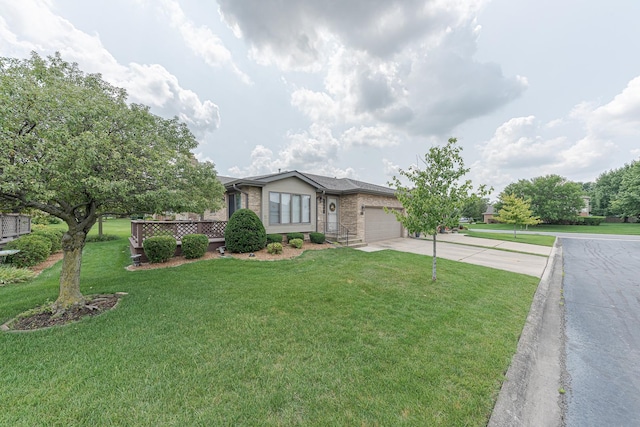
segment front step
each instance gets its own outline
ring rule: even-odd
[[[363,239],[351,238],[347,239],[342,237],[338,238],[334,236],[326,236],[326,240],[331,243],[339,245],[345,247],[355,248],[367,246],[367,243],[362,240]]]

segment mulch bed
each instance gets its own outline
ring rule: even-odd
[[[73,306],[60,314],[55,314],[45,308],[41,311],[27,316],[19,316],[1,326],[3,330],[20,331],[25,331],[36,330],[49,327],[63,325],[77,321],[85,317],[98,315],[115,307],[120,298],[127,293],[120,292],[115,294],[97,295],[87,296],[85,305]]]

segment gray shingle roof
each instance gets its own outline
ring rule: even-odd
[[[300,172],[295,170],[285,172],[241,178],[237,178],[218,176],[218,178],[224,185],[241,184],[257,185],[293,176],[297,176],[316,188],[319,191],[327,191],[331,193],[367,193],[391,196],[395,196],[395,189],[348,178],[335,178],[313,174]]]

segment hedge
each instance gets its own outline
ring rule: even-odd
[[[280,234],[267,234],[267,241],[266,239],[267,244],[272,243],[282,243],[283,239],[283,236]]]
[[[46,260],[51,253],[51,242],[46,236],[29,234],[9,242],[4,247],[5,250],[20,250],[20,252],[6,257],[7,262],[19,268],[30,267],[38,264]]]
[[[297,232],[293,232],[291,233],[287,233],[287,240],[288,242],[294,239],[300,239],[304,241],[304,234],[302,233]]]
[[[193,259],[202,257],[206,253],[209,243],[208,237],[203,234],[189,234],[183,236],[181,240],[182,244],[181,246],[182,252],[187,259]]]
[[[167,261],[174,256],[177,246],[176,239],[172,236],[154,236],[144,240],[143,247],[145,254],[151,263],[158,263]]]
[[[316,232],[312,232],[310,233],[309,234],[309,238],[312,243],[321,244],[325,242],[325,235],[322,233]]]

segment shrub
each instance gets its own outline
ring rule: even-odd
[[[4,249],[13,249],[20,250],[20,252],[9,256],[6,258],[7,262],[12,264],[19,268],[34,266],[35,265],[45,261],[51,252],[51,244],[50,240],[43,236],[35,235],[29,234],[31,235],[25,235],[6,244]]]
[[[86,237],[86,242],[88,243],[99,242],[110,241],[119,239],[119,237],[115,235],[104,234],[100,235],[96,234],[93,234]]]
[[[316,232],[313,232],[309,233],[309,238],[312,243],[320,244],[324,243],[325,239],[325,235],[322,233]]]
[[[232,252],[239,253],[253,252],[264,248],[266,244],[266,232],[264,226],[259,218],[253,211],[247,208],[236,210],[228,221],[225,231],[225,245],[228,250]]]
[[[589,216],[587,217],[583,217],[584,223],[584,225],[589,225],[596,226],[601,224],[606,218],[603,216]]]
[[[267,244],[272,243],[282,243],[283,239],[283,236],[280,234],[267,234]]]
[[[293,247],[298,249],[302,248],[303,244],[303,240],[298,238],[294,238],[296,239],[291,239],[289,240],[289,244]]]
[[[291,233],[287,233],[287,240],[288,242],[294,239],[302,239],[304,242],[304,234],[302,233],[297,232],[293,232]]]
[[[35,277],[35,272],[32,271],[25,268],[18,268],[14,266],[10,265],[0,265],[0,286],[8,284],[19,283],[27,281]]]
[[[270,254],[282,254],[283,250],[283,246],[281,243],[277,243],[273,242],[275,243],[269,243],[267,246],[267,252]]]
[[[151,263],[157,263],[164,262],[173,257],[177,247],[177,243],[175,238],[171,236],[154,236],[144,240],[143,247],[145,254]]]
[[[192,259],[199,258],[203,257],[207,250],[209,243],[208,237],[203,234],[189,234],[183,236],[181,241],[182,243],[182,252],[187,259]]]
[[[54,253],[62,250],[62,237],[64,233],[62,230],[49,228],[45,227],[39,227],[35,228],[32,228],[32,232],[31,235],[42,236],[50,242],[50,252]]]
[[[31,214],[31,223],[34,224],[46,225],[53,224],[58,224],[62,222],[62,220],[58,218],[42,211],[38,211]]]

